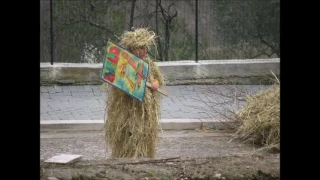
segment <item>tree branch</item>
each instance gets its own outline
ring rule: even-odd
[[[122,165],[137,164],[142,164],[157,163],[161,163],[170,162],[175,159],[179,159],[181,157],[175,157],[171,158],[163,159],[151,160],[136,162],[127,162],[115,164],[116,165]],[[109,165],[107,164],[95,164],[98,165]]]
[[[258,34],[256,35],[252,34],[249,30],[248,32],[250,36],[251,34],[251,36],[259,39],[260,41],[261,42],[267,46],[272,49],[272,51],[278,55],[280,58],[280,54],[278,49],[271,44],[267,42],[267,41],[263,39],[263,36],[262,36],[260,31],[261,25],[260,23],[257,28]]]
[[[161,4],[161,0],[159,0],[158,5],[159,6],[164,19],[167,21],[168,21],[167,17],[165,13],[165,11]]]
[[[182,27],[178,22],[177,25],[192,39],[194,39],[194,37],[193,37],[188,33],[186,29]],[[203,49],[206,54],[207,57],[209,57],[208,52],[207,52],[205,47],[204,46],[201,42],[198,42],[198,43]]]
[[[267,52],[263,52],[261,53],[256,55],[250,58],[253,59],[262,55],[267,55],[269,58],[274,54],[276,53],[274,52],[270,54],[265,53]]]
[[[175,4],[176,3],[171,3],[168,7],[168,13],[170,13],[170,10],[171,6]]]
[[[167,16],[169,17],[169,21],[170,21],[175,17],[176,17],[178,13],[176,9],[174,16],[173,14],[173,16]]]

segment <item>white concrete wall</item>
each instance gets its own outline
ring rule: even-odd
[[[280,59],[276,58],[277,59],[266,59],[244,60],[204,60],[196,62],[194,61],[183,61],[161,62],[156,62],[162,70],[166,80],[167,85],[190,84],[228,84],[232,83],[239,84],[271,84],[274,78],[271,71],[278,76],[280,75]],[[99,84],[103,83],[100,77],[102,66],[102,64],[89,64],[67,63],[55,63],[52,65],[49,63],[41,63],[40,66],[41,71],[40,74],[40,79],[42,84]]]

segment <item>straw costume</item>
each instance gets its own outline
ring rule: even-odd
[[[154,158],[156,153],[156,146],[158,139],[158,123],[160,116],[161,95],[157,92],[147,87],[145,91],[144,102],[140,102],[134,98],[119,90],[112,86],[107,85],[107,90],[108,94],[107,98],[106,107],[107,115],[105,123],[105,129],[106,131],[105,135],[107,144],[111,146],[112,150],[111,156],[114,158],[132,158],[141,157]],[[153,44],[155,44],[155,33],[143,28],[139,28],[132,31],[127,31],[121,36],[120,45],[127,49],[138,47],[149,47]],[[149,63],[149,69],[148,82],[151,83],[157,81],[160,87],[164,85],[163,75],[158,67],[147,55],[142,59]]]

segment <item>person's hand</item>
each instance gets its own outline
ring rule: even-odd
[[[154,81],[151,88],[153,90],[157,90],[159,87],[159,83],[156,81]]]

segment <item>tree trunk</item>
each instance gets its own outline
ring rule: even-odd
[[[159,37],[159,33],[158,18],[158,6],[159,0],[156,0],[156,15],[155,19],[156,23],[156,33]],[[157,38],[158,48],[158,52],[160,60],[161,61],[163,61],[162,56],[162,52],[163,50],[161,45],[160,38]]]
[[[130,15],[130,19],[129,30],[128,28],[129,32],[133,26],[134,11],[135,7],[136,0],[131,0],[131,8]]]
[[[165,53],[164,51],[165,55],[165,61],[169,61],[169,54],[170,38],[170,28],[169,30],[171,22],[172,21],[166,21],[165,28],[166,29],[165,34]]]

